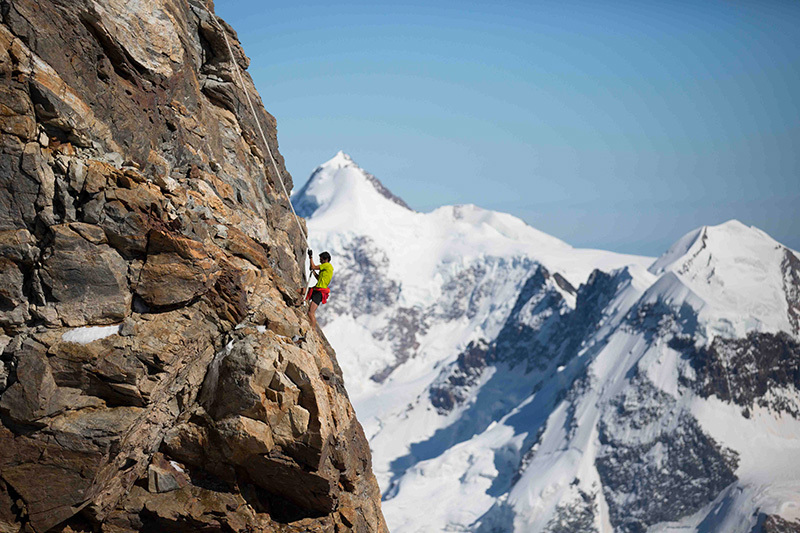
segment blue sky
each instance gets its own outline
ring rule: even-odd
[[[216,12],[235,28],[251,61],[250,70],[266,108],[277,118],[280,149],[298,188],[315,168],[341,149],[417,210],[427,211],[444,204],[469,203],[514,214],[534,226],[575,245],[657,256],[689,229],[734,218],[763,229],[790,248],[800,248],[800,1],[657,1],[342,2],[275,3],[251,0],[216,0]]]

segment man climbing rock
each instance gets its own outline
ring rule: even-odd
[[[332,278],[333,272],[333,267],[330,262],[331,257],[328,252],[322,252],[319,256],[320,265],[316,265],[313,260],[313,252],[309,249],[310,268],[311,272],[317,279],[316,285],[308,290],[306,300],[311,300],[309,305],[308,316],[311,323],[312,327],[316,327],[316,322],[315,313],[318,306],[326,303],[330,293],[328,286]]]

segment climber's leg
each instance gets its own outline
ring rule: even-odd
[[[318,306],[318,304],[312,301],[309,306],[308,315],[312,328],[316,328],[316,323],[315,312]]]

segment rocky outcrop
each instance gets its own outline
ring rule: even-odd
[[[749,417],[750,409],[756,405],[787,413],[796,418],[800,418],[800,406],[796,397],[800,382],[800,344],[785,332],[775,334],[751,332],[746,338],[738,339],[715,338],[709,346],[698,349],[685,337],[677,336],[670,340],[670,346],[682,352],[691,365],[693,371],[681,377],[681,384],[691,387],[704,397],[714,395],[725,401],[731,401],[745,408],[743,413]]]
[[[333,351],[319,331],[311,331],[302,312],[292,306],[301,278],[302,239],[277,179],[292,183],[277,149],[275,120],[259,105],[255,106],[282,176],[275,176],[243,91],[257,96],[249,76],[241,88],[233,67],[249,65],[232,29],[213,15],[213,5],[197,0],[158,0],[146,3],[89,0],[41,2],[0,0],[0,422],[0,531],[385,531],[377,484],[372,474],[369,447],[347,397]],[[222,31],[233,43],[235,58],[230,57]]]
[[[626,268],[611,274],[598,270],[593,271],[586,282],[576,290],[562,276],[552,275],[544,266],[539,266],[534,274],[527,279],[518,296],[513,309],[493,343],[496,360],[517,364],[524,361],[528,371],[535,370],[539,371],[564,364],[578,352],[584,339],[599,328],[608,304],[630,281],[631,277]],[[565,299],[565,294],[576,297],[574,307],[569,306]]]
[[[597,514],[597,504],[594,496],[583,491],[578,490],[578,498],[569,503],[557,506],[554,517],[549,521],[546,531],[548,533],[597,533],[598,531],[595,518]]]
[[[458,355],[456,361],[445,369],[431,386],[429,390],[429,396],[432,404],[439,414],[446,414],[466,401],[471,391],[479,382],[484,371],[493,361],[495,355],[488,343],[483,338],[469,343],[465,349]]]
[[[795,521],[791,522],[775,515],[770,515],[768,516],[763,514],[759,517],[758,524],[754,528],[754,532],[756,531],[760,533],[797,533],[800,529],[800,522]]]
[[[800,334],[800,260],[793,252],[788,249],[784,249],[784,259],[781,266],[783,277],[783,284],[787,307],[787,316],[792,327],[793,332],[797,338]]]
[[[611,521],[616,531],[629,532],[644,532],[649,526],[659,522],[672,521],[696,512],[716,498],[722,490],[736,480],[735,472],[739,461],[735,451],[722,447],[705,433],[693,415],[680,407],[674,397],[658,389],[639,373],[632,380],[631,387],[613,401],[610,409],[605,410],[599,424],[599,440],[602,445],[595,464],[602,483]]]

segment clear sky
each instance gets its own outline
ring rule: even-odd
[[[298,188],[316,167],[342,149],[416,210],[427,211],[444,204],[469,203],[514,214],[534,226],[574,245],[657,256],[689,229],[734,218],[763,229],[788,246],[800,251],[800,0],[583,1],[438,1],[370,2],[216,0],[216,11],[235,28],[251,61],[250,71],[267,109],[277,118],[280,149]]]

